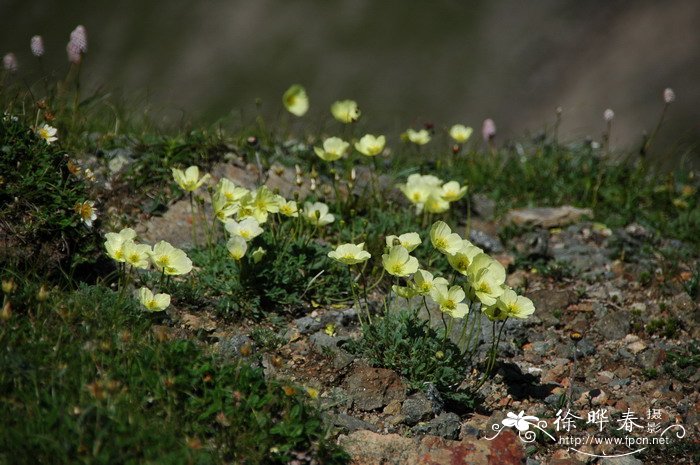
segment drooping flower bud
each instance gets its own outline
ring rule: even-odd
[[[78,49],[82,53],[87,53],[88,49],[88,45],[87,34],[85,27],[79,24],[70,34],[70,40]]]
[[[495,124],[493,120],[489,118],[483,121],[482,130],[482,136],[485,142],[489,142],[495,137],[496,133],[496,128]]]
[[[676,98],[675,93],[672,88],[666,88],[663,93],[663,97],[665,104],[669,104],[676,100],[674,99]]]
[[[11,52],[4,55],[3,60],[3,66],[5,70],[11,73],[15,73],[18,69],[18,65],[16,56]]]
[[[37,57],[42,57],[45,52],[43,40],[42,36],[36,35],[31,38],[30,42],[30,46],[32,54]]]

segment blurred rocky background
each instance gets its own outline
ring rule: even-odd
[[[0,0],[0,53],[15,52],[22,70],[38,78],[39,65],[29,51],[29,38],[36,33],[44,36],[47,51],[43,69],[67,70],[65,47],[70,32],[78,23],[86,26],[90,38],[83,77],[86,88],[120,89],[129,100],[146,103],[148,110],[177,124],[182,120],[212,122],[235,111],[235,117],[249,117],[258,111],[273,119],[279,114],[281,93],[293,82],[305,85],[312,101],[311,121],[320,128],[333,99],[356,98],[364,111],[366,124],[375,130],[396,131],[430,122],[442,127],[460,121],[478,128],[486,116],[495,119],[501,140],[536,132],[554,124],[556,106],[564,108],[560,133],[564,141],[588,135],[598,140],[604,129],[603,110],[611,107],[615,112],[612,146],[626,147],[640,146],[643,131],[652,132],[662,110],[662,90],[671,86],[678,95],[654,148],[656,159],[686,155],[700,139],[700,4],[697,0],[623,1],[544,0],[533,2],[510,0],[477,1],[439,0],[427,2],[352,0],[226,0],[183,1],[173,0],[82,1],[78,0]]]

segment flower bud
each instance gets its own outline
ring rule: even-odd
[[[496,135],[496,128],[495,124],[493,120],[489,118],[483,121],[482,130],[482,136],[485,142],[491,141]]]
[[[604,112],[604,120],[607,122],[611,122],[614,118],[615,115],[613,110],[608,108]]]
[[[43,56],[45,52],[43,40],[42,36],[36,35],[31,38],[30,43],[30,47],[31,51],[34,56],[39,57]]]
[[[72,42],[80,54],[81,53],[87,53],[88,48],[87,33],[85,27],[79,24],[70,34],[70,42]]]
[[[5,70],[11,73],[15,73],[18,69],[18,65],[16,57],[13,53],[7,53],[3,58],[3,66]]]
[[[42,285],[39,290],[37,294],[37,299],[39,302],[43,302],[47,300],[49,296],[49,291],[46,286],[47,285]]]
[[[7,280],[3,279],[2,282],[2,289],[3,293],[8,295],[13,293],[16,289],[16,284],[13,278],[11,278]]]
[[[0,317],[3,321],[7,321],[11,318],[12,314],[12,309],[11,302],[7,301],[0,312]]]
[[[670,88],[666,88],[663,93],[663,97],[665,104],[669,104],[676,100],[675,99],[675,92]]]

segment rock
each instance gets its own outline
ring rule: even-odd
[[[535,291],[526,294],[526,296],[532,300],[536,309],[535,315],[547,326],[554,326],[560,323],[559,317],[554,314],[561,313],[570,305],[576,302],[576,293],[566,289],[562,290],[558,289],[543,289]]]
[[[323,323],[322,323],[320,318],[314,318],[310,316],[304,316],[293,321],[299,330],[301,334],[310,334],[319,330],[323,327]]]
[[[644,342],[640,341],[636,341],[628,345],[627,348],[631,353],[635,355],[644,350],[648,347],[647,346]]]
[[[461,422],[459,416],[451,412],[443,412],[437,417],[426,423],[420,423],[413,427],[411,431],[415,434],[429,434],[450,439],[456,439],[458,438],[461,426]]]
[[[524,234],[519,238],[516,244],[516,250],[522,255],[532,259],[545,258],[549,258],[548,252],[550,235],[548,230],[539,229],[535,231],[531,231]]]
[[[589,209],[581,209],[566,205],[558,207],[551,207],[531,208],[512,210],[507,213],[505,218],[505,222],[514,224],[520,226],[537,226],[549,229],[549,228],[560,227],[577,222],[584,216],[593,217],[593,212]]]
[[[389,415],[399,415],[401,411],[402,405],[398,400],[393,400],[383,409],[383,413]]]
[[[496,207],[496,202],[483,194],[476,193],[476,194],[471,195],[471,207],[474,212],[479,216],[485,219],[493,219]]]
[[[345,432],[351,432],[361,430],[368,430],[376,432],[378,430],[377,426],[365,421],[349,415],[341,413],[332,417],[333,425],[340,428]]]
[[[491,236],[485,232],[480,230],[472,229],[470,232],[469,239],[473,244],[481,248],[485,251],[489,253],[500,253],[504,251],[504,247],[499,238]]]
[[[600,460],[599,465],[645,465],[642,461],[632,456],[628,455],[629,456],[604,458]]]
[[[667,305],[668,311],[672,317],[674,317],[682,321],[692,321],[696,323],[700,323],[700,305],[696,304],[686,292],[683,292],[676,295],[667,301]]]
[[[588,356],[594,355],[596,352],[596,348],[594,344],[587,338],[582,338],[576,345],[576,354],[578,358],[582,358]]]
[[[599,335],[608,340],[614,340],[621,339],[629,333],[630,329],[630,323],[631,317],[628,311],[615,309],[603,308],[596,312],[596,316],[597,320],[593,326],[593,329],[598,332]]]
[[[190,205],[189,200],[180,200],[171,205],[165,213],[161,216],[153,216],[144,225],[145,231],[139,231],[139,238],[142,242],[154,244],[159,241],[164,240],[179,248],[189,249],[193,247],[192,234],[192,228],[193,218]],[[204,224],[200,222],[198,225],[198,239],[202,244],[204,241],[204,235],[203,230]]]
[[[363,366],[359,366],[345,379],[344,386],[355,408],[362,411],[370,411],[382,408],[394,400],[402,401],[406,398],[405,393],[405,387],[400,377],[392,370],[380,368],[374,368]]]
[[[406,424],[410,426],[426,420],[433,416],[433,404],[423,392],[419,392],[414,394],[404,401],[400,413],[406,417]]]
[[[323,331],[318,331],[310,336],[309,340],[311,344],[318,348],[322,348],[329,349],[335,352],[341,349],[338,345],[350,339],[348,337],[332,336],[328,335]]]
[[[339,437],[338,442],[351,455],[353,465],[414,465],[448,465],[459,464],[482,465],[496,464],[503,465],[521,465],[525,459],[524,450],[520,441],[512,431],[506,430],[490,441],[469,437],[456,441],[430,435],[419,438],[406,438],[396,434],[383,435],[367,431],[357,431],[346,436]]]
[[[223,356],[233,358],[238,358],[242,356],[242,352],[241,349],[245,347],[250,348],[254,347],[254,341],[247,335],[241,334],[222,339],[219,341],[218,346],[219,353]],[[244,349],[243,352],[244,352],[249,349]]]
[[[525,287],[527,283],[528,275],[527,271],[519,269],[509,275],[506,280],[507,285],[514,289],[523,288]]]

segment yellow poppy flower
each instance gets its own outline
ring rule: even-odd
[[[42,125],[37,131],[37,135],[42,139],[49,145],[57,140],[56,133],[57,135],[57,129],[47,124]]]
[[[239,236],[232,236],[227,243],[227,249],[229,253],[230,257],[236,260],[240,260],[245,254],[247,250],[247,244],[245,240]]]
[[[411,233],[406,233],[399,236],[391,235],[386,237],[386,243],[387,247],[391,248],[395,245],[400,245],[405,248],[408,252],[412,252],[416,248],[422,243],[422,241],[418,233],[414,232],[409,232]]]
[[[309,100],[305,90],[301,85],[293,84],[283,95],[283,104],[288,111],[296,116],[303,116],[308,111],[309,105]]]
[[[170,295],[163,293],[155,294],[149,289],[145,287],[140,288],[138,293],[140,302],[146,309],[152,312],[157,312],[165,310],[170,304],[171,299]]]
[[[354,122],[358,120],[361,114],[358,106],[356,102],[352,100],[335,101],[331,106],[331,112],[334,118],[339,121],[346,124]]]
[[[171,168],[173,177],[178,186],[187,192],[192,192],[198,189],[211,175],[206,174],[200,178],[199,175],[199,168],[196,166],[190,166],[183,172],[181,169]]]
[[[118,233],[110,232],[105,235],[106,240],[104,243],[108,256],[118,262],[125,262],[123,246],[126,241],[132,241],[136,236],[136,232],[130,228],[124,228]]]
[[[462,239],[457,233],[453,233],[448,225],[442,221],[437,221],[431,226],[430,234],[431,242],[435,248],[443,254],[451,255],[462,249]]]
[[[354,145],[356,150],[362,154],[369,157],[375,156],[380,154],[384,149],[386,142],[385,136],[381,135],[377,137],[370,134],[366,134],[356,143]]]
[[[304,204],[304,218],[310,223],[317,226],[324,226],[333,222],[335,219],[334,215],[329,213],[329,209],[327,205],[321,202],[310,203],[309,201]]]
[[[349,148],[350,144],[337,137],[331,137],[324,140],[322,148],[318,147],[314,147],[314,151],[319,158],[329,162],[337,160],[343,157]]]
[[[364,243],[356,244],[348,243],[339,245],[335,250],[328,252],[327,256],[343,264],[350,265],[361,263],[369,259],[371,256],[368,252],[364,250]]]
[[[188,273],[192,270],[192,263],[183,250],[174,247],[169,243],[165,241],[161,241],[154,245],[152,251],[150,252],[152,263],[157,270],[167,275],[182,275]]]
[[[425,129],[421,129],[417,131],[409,128],[405,133],[405,137],[411,142],[417,145],[424,145],[431,141],[431,137],[429,131]]]
[[[390,250],[388,254],[383,254],[382,259],[383,265],[386,271],[393,276],[404,277],[408,276],[414,273],[418,270],[419,264],[417,258],[410,256],[408,251],[403,246],[393,246]]]
[[[455,124],[450,128],[449,133],[450,137],[456,142],[461,144],[465,142],[469,139],[472,134],[473,130],[471,127],[467,127],[461,124]]]

